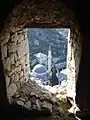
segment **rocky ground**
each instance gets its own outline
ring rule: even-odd
[[[36,81],[33,81],[29,80],[28,82],[24,84],[21,88],[17,90],[16,95],[15,93],[11,99],[11,104],[16,104],[22,107],[22,108],[26,108],[29,111],[37,111],[37,114],[41,113],[42,116],[37,117],[37,120],[39,119],[40,120],[45,120],[43,119],[52,120],[76,120],[75,116],[73,115],[75,114],[70,114],[69,111],[72,105],[71,104],[66,95],[67,91],[66,90],[66,82],[65,80],[62,84],[62,87],[56,86],[52,87],[48,86],[43,86],[40,82],[36,83]]]

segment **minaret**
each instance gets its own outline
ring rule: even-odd
[[[40,51],[40,64],[42,64],[42,53]]]
[[[51,46],[49,44],[48,56],[48,71],[50,74],[51,70],[52,59],[51,50]]]

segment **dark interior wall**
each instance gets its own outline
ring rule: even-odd
[[[90,53],[89,55],[90,51],[90,44],[89,35],[84,33],[85,34],[83,38],[84,39],[82,45],[82,53],[80,67],[79,74],[77,82],[76,91],[77,96],[76,99],[77,103],[82,110],[85,111],[90,111],[90,101],[89,103],[90,99],[90,91],[89,93],[90,89]]]
[[[1,47],[0,50],[0,118],[3,113],[8,103],[7,98],[6,90],[6,86],[5,79],[3,71],[3,66],[1,58]]]
[[[90,97],[90,86],[89,88],[90,82],[90,72],[89,74],[90,70],[90,52],[89,54],[90,49],[89,44],[90,46],[89,33],[89,24],[90,26],[89,19],[89,10],[90,12],[89,7],[90,9],[89,4],[89,3],[84,0],[85,1],[77,0],[65,0],[65,4],[74,11],[76,18],[76,19],[80,26],[81,31],[83,36],[82,51],[81,62],[79,71],[79,75],[76,86],[77,90],[76,88],[76,99],[77,103],[80,107],[80,108],[84,109],[88,109],[89,111],[90,107],[90,101],[89,103]],[[6,1],[2,0],[4,1],[1,0],[0,3],[1,1],[0,6],[1,4],[0,9],[1,16],[0,19],[0,30],[2,30],[3,26],[3,24],[6,18],[13,7],[17,4],[18,4],[17,0],[13,0],[13,2],[10,0]],[[4,88],[5,88],[4,77],[2,69],[2,63],[0,63],[0,70],[1,68],[0,75],[0,98],[2,98],[2,95],[6,95],[3,93],[5,93]],[[4,99],[1,99],[1,103],[2,101]],[[6,99],[5,97],[4,101]],[[2,6],[2,10],[1,8]],[[1,61],[1,57],[0,59]]]
[[[68,42],[68,58],[67,62],[68,74],[68,96],[73,97],[74,99],[75,87],[75,82],[77,78],[78,74],[78,69],[80,60],[81,52],[81,46],[80,42],[81,38],[80,39],[81,33],[80,35],[79,25],[78,25],[74,15],[73,11],[72,11],[62,4],[62,2],[58,2],[55,0],[52,2],[48,1],[43,1],[39,0],[38,4],[37,1],[33,1],[26,0],[28,1],[23,1],[20,5],[15,7],[5,22],[3,32],[2,30],[1,37],[1,48],[3,57],[2,58],[4,67],[4,71],[6,80],[6,83],[9,84],[7,88],[7,94],[9,98],[11,94],[12,95],[13,92],[10,91],[14,91],[15,92],[17,88],[17,83],[15,83],[16,80],[12,81],[13,75],[17,76],[16,71],[16,63],[15,65],[12,59],[11,61],[12,56],[14,56],[14,54],[16,58],[15,52],[20,53],[22,47],[20,48],[21,45],[21,43],[19,47],[17,42],[17,46],[16,43],[18,40],[18,38],[17,33],[23,30],[23,28],[27,26],[28,28],[28,25],[37,23],[38,24],[44,24],[44,27],[48,27],[46,23],[51,24],[51,27],[53,23],[54,24],[58,25],[58,27],[64,27],[68,25],[69,26],[71,31],[70,35],[70,39]],[[19,79],[18,83],[19,84],[20,83],[20,79]],[[9,41],[13,41],[15,43],[13,43]],[[8,55],[6,54],[7,52],[8,50]],[[13,46],[13,49],[10,47]],[[13,37],[12,35],[11,33],[13,33]],[[16,49],[19,48],[19,49],[20,50]],[[18,71],[21,72],[21,71],[22,70]],[[15,38],[17,39],[12,39]],[[12,44],[11,46],[9,45]],[[15,48],[15,44],[16,46]],[[24,53],[23,51],[22,53]],[[13,68],[12,66],[13,64]],[[16,76],[15,78],[17,78]],[[9,49],[10,48],[12,49]],[[20,64],[21,66],[21,63]],[[13,83],[14,82],[14,85]],[[12,90],[11,89],[12,87]]]
[[[77,12],[78,20],[82,34],[82,53],[80,66],[78,78],[76,86],[76,102],[81,109],[81,110],[85,112],[85,114],[86,114],[90,113],[90,91],[89,93],[90,89],[90,71],[89,73],[90,69],[90,53],[89,55],[90,51],[90,39],[89,41],[90,36],[90,32],[89,28],[90,24],[89,19],[90,21],[89,14],[90,16],[89,10],[90,12],[89,3],[84,0],[85,1],[82,1],[80,5],[79,5],[77,10],[75,10],[79,12]]]

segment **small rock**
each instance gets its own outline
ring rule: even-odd
[[[39,100],[36,100],[36,104],[39,109],[40,109],[40,105]]]
[[[15,82],[19,81],[19,75],[16,71],[14,75],[16,76],[14,76],[15,78]]]
[[[15,79],[15,74],[13,74],[10,76],[11,81],[12,83]]]
[[[12,65],[15,64],[14,58],[14,54],[11,54],[10,59]]]
[[[21,71],[20,76],[20,78],[23,77],[23,71]]]
[[[9,71],[10,73],[11,69],[11,65],[10,58],[9,56],[8,58],[3,60],[4,69],[5,71]]]
[[[64,113],[63,108],[62,110],[59,106],[58,109],[58,110],[61,116],[64,116]]]
[[[15,67],[16,65],[16,67],[19,66],[20,62],[21,61],[16,61]]]
[[[16,98],[20,97],[19,93],[18,95],[17,93]]]
[[[17,73],[19,71],[21,71],[21,65],[19,65],[16,69]]]
[[[10,77],[6,76],[5,75],[6,83],[6,87],[8,87],[10,83]]]
[[[19,100],[25,102],[25,99],[23,98],[19,98]]]
[[[49,110],[50,112],[51,114],[52,112],[52,104],[48,103],[50,102],[44,101],[41,105],[42,108],[45,108]]]
[[[9,53],[15,53],[17,51],[17,47],[16,43],[10,43],[8,47]]]
[[[66,95],[63,95],[59,94],[55,96],[58,98],[60,98],[58,99],[65,103],[67,103],[67,99]]]
[[[17,86],[13,83],[8,87],[7,91],[9,96],[13,96],[17,89]]]
[[[17,42],[18,38],[18,35],[16,31],[11,37],[11,42]]]
[[[24,106],[24,102],[20,101],[17,101],[17,104],[23,106]]]
[[[56,102],[56,97],[54,97],[56,96],[52,97],[51,101],[54,103]]]
[[[5,45],[1,47],[2,56],[2,60],[7,57],[7,46]]]
[[[31,107],[31,101],[27,101],[29,102],[26,102],[24,106],[28,109],[32,108]]]
[[[18,82],[16,84],[18,89],[19,87],[20,89],[20,82]]]
[[[22,77],[20,80],[20,85],[23,86],[25,82],[24,78]]]
[[[10,33],[6,32],[3,36],[2,34],[1,41],[1,46],[2,46],[8,42],[10,38]]]
[[[27,44],[25,40],[23,41],[19,44],[17,45],[17,49],[18,59],[22,58],[27,52],[28,54],[28,48],[26,44]]]
[[[31,96],[35,96],[36,94],[33,92],[30,93]]]
[[[18,43],[22,42],[24,39],[24,35],[23,34],[19,34],[18,39]],[[21,30],[21,32],[22,32],[22,31]]]
[[[17,54],[15,52],[14,56],[15,62],[16,62],[18,58],[17,59]]]

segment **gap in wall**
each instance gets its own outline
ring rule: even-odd
[[[27,33],[28,38],[29,48],[30,72],[30,78],[31,80],[35,80],[38,83],[40,83],[46,86],[50,86],[54,87],[56,86],[60,87],[63,80],[66,84],[67,80],[67,58],[68,46],[68,42],[70,38],[70,29],[68,28],[28,28]]]

